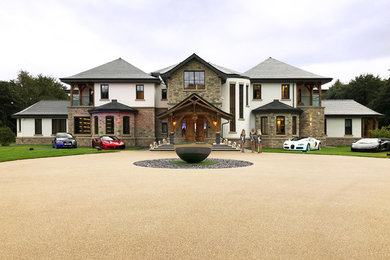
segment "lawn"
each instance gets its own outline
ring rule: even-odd
[[[98,151],[97,149],[88,147],[79,147],[75,149],[55,149],[48,145],[11,145],[9,146],[0,146],[0,162],[10,161],[24,159],[51,157],[65,156],[74,155],[87,154],[100,153],[115,152],[119,150],[104,150]],[[136,147],[130,147],[125,150],[137,150],[142,148]],[[30,150],[31,147],[34,150]]]
[[[329,147],[323,148],[319,151],[315,150],[307,152],[308,154],[312,154],[333,155],[354,156],[366,157],[385,158],[390,158],[390,156],[387,156],[387,152],[372,153],[356,152],[351,152],[349,146],[345,147]],[[263,148],[263,152],[284,153],[305,153],[301,151],[289,151],[282,149]]]

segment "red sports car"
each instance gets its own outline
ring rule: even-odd
[[[92,146],[93,148],[108,149],[125,149],[125,145],[124,141],[114,136],[101,136],[98,138],[94,138],[92,141]]]

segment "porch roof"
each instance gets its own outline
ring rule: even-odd
[[[90,114],[95,113],[100,113],[109,111],[112,112],[130,112],[135,113],[139,111],[137,109],[123,104],[116,101],[118,100],[114,99],[112,101],[108,103],[89,110],[88,111]]]
[[[342,116],[346,115],[351,116],[383,116],[383,114],[377,112],[351,99],[337,99],[335,100],[322,100],[322,106],[325,107],[324,112],[325,116]]]
[[[23,110],[12,115],[13,118],[67,118],[68,114],[68,106],[70,106],[70,100],[42,100],[28,107]]]
[[[184,105],[187,105],[190,101],[191,103],[198,102],[198,104],[204,103],[203,104],[203,106],[208,108],[216,113],[222,115],[220,116],[226,119],[233,119],[232,115],[218,108],[200,96],[195,93],[192,93],[192,94],[170,109],[158,115],[157,114],[157,118],[161,118],[160,119],[168,117],[170,114],[181,109]]]
[[[140,69],[129,63],[121,58],[119,58],[113,61],[112,61],[91,69],[77,74],[69,77],[59,78],[62,82],[70,84],[74,82],[96,82],[96,81],[104,83],[109,82],[135,82],[144,83],[148,82],[159,83],[160,81],[158,78],[146,73]]]
[[[286,113],[301,114],[303,111],[301,109],[293,107],[283,103],[276,99],[273,100],[273,101],[257,108],[251,111],[254,113]]]

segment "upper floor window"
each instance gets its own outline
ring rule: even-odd
[[[184,88],[187,89],[205,89],[205,72],[203,71],[185,71],[184,74]]]
[[[288,84],[282,84],[282,99],[290,99],[290,85]]]
[[[285,133],[285,117],[283,116],[277,116],[276,119],[276,134],[280,135],[284,135]]]
[[[352,135],[352,119],[345,119],[345,135]]]
[[[246,85],[246,95],[245,93],[246,99],[246,106],[249,106],[249,96],[248,98],[249,92],[249,87],[250,86]]]
[[[161,92],[161,98],[162,100],[166,100],[167,98],[167,89],[162,89]]]
[[[144,99],[144,85],[136,85],[136,99]]]
[[[109,85],[107,84],[101,84],[101,99],[109,99]]]
[[[260,99],[262,98],[261,93],[261,84],[254,84],[253,87],[253,99]]]

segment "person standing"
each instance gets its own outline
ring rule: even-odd
[[[255,137],[256,133],[254,128],[252,128],[250,134],[250,136],[251,148],[253,154],[255,150],[255,145],[256,141]]]
[[[261,153],[262,151],[262,142],[261,135],[261,131],[259,128],[257,131],[257,143],[258,153]]]
[[[246,136],[245,132],[245,128],[244,130],[243,128],[240,136],[241,142],[241,150],[242,148],[241,152],[244,152],[245,140]]]

